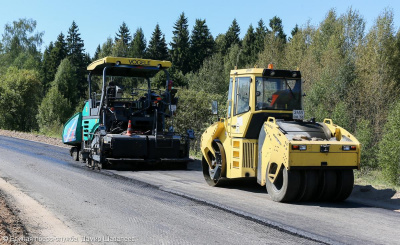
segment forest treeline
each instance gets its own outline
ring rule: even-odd
[[[392,10],[385,10],[378,16],[370,29],[366,30],[365,21],[358,11],[350,9],[340,16],[331,9],[317,26],[306,23],[294,27],[289,36],[284,33],[282,20],[276,16],[265,23],[262,19],[254,26],[250,24],[241,40],[241,30],[235,18],[225,33],[213,37],[204,19],[197,19],[191,31],[188,26],[188,19],[183,12],[174,23],[172,40],[168,44],[158,23],[148,42],[140,26],[133,32],[124,21],[114,35],[98,46],[93,57],[85,53],[84,42],[80,36],[78,25],[74,22],[64,35],[63,31],[41,52],[43,32],[36,31],[36,21],[29,19],[20,19],[4,26],[0,48],[0,128],[24,131],[39,131],[46,134],[60,134],[63,124],[74,112],[82,109],[84,100],[88,98],[86,75],[86,66],[94,60],[107,56],[116,56],[171,60],[174,65],[169,69],[175,86],[179,88],[179,102],[175,126],[179,132],[192,127],[196,133],[197,145],[202,132],[215,119],[210,112],[212,99],[220,102],[220,116],[224,117],[230,70],[234,68],[262,67],[272,63],[276,69],[299,69],[302,73],[305,88],[304,107],[308,118],[315,117],[319,122],[327,117],[355,134],[362,144],[362,171],[378,170],[389,183],[398,185],[400,180],[400,123],[400,31],[395,29]],[[154,79],[153,86],[160,86],[165,78],[160,75]]]

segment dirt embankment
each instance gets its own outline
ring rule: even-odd
[[[24,237],[27,237],[27,233],[22,223],[18,217],[9,206],[3,193],[0,190],[0,244],[29,244],[28,242],[24,241]]]

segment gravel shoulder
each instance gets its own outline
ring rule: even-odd
[[[61,147],[66,148],[71,148],[63,144],[61,139],[49,137],[47,136],[24,132],[6,130],[0,129],[0,135],[10,137],[23,139],[27,140],[34,141]]]

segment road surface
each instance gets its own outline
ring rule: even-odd
[[[291,244],[399,244],[399,229],[400,213],[388,210],[370,207],[347,201],[339,204],[323,203],[284,204],[271,201],[264,188],[247,181],[234,182],[231,187],[217,188],[209,187],[203,179],[198,161],[190,165],[188,170],[150,170],[122,171],[110,170],[94,171],[88,169],[80,163],[72,160],[67,149],[24,140],[0,136],[0,178],[5,182],[2,186],[20,194],[13,198],[16,206],[28,201],[33,204],[21,206],[22,219],[31,235],[37,237],[46,235],[72,237],[74,242],[85,242],[93,244],[184,244]]]

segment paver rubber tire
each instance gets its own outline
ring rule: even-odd
[[[73,147],[71,150],[71,153],[73,160],[78,161],[79,161],[79,151],[77,147]]]

